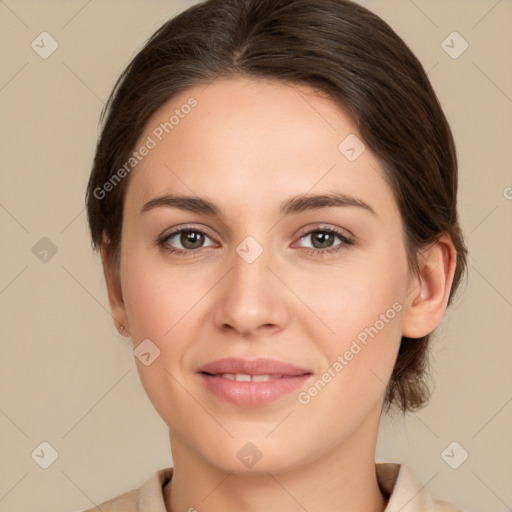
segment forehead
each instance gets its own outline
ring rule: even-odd
[[[174,97],[158,110],[148,123],[136,147],[146,144],[152,147],[134,169],[129,188],[131,199],[140,205],[157,195],[171,191],[189,195],[194,194],[219,198],[228,203],[245,202],[249,209],[251,202],[272,197],[278,200],[297,194],[326,192],[336,190],[344,193],[357,194],[373,200],[389,200],[390,193],[383,179],[378,160],[367,148],[354,160],[349,160],[343,152],[345,140],[364,148],[354,123],[343,107],[322,95],[314,89],[272,81],[240,79],[234,80],[221,80],[193,87]]]

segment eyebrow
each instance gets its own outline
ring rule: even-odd
[[[323,194],[310,194],[292,197],[282,202],[278,211],[279,215],[283,215],[297,214],[306,211],[314,210],[331,207],[355,207],[360,208],[376,216],[376,211],[367,203],[357,198],[337,192]],[[159,207],[168,207],[223,218],[224,216],[221,209],[214,203],[204,198],[174,194],[165,194],[165,195],[157,197],[145,203],[141,210],[141,214]]]

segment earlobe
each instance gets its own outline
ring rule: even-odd
[[[110,241],[104,232],[101,247],[101,257],[112,317],[116,328],[122,336],[130,336],[128,325],[128,320],[124,303],[121,286],[120,277],[114,269],[110,251]]]
[[[423,251],[418,256],[419,271],[417,275],[411,280],[409,293],[406,301],[407,305],[402,324],[402,335],[411,338],[418,338],[428,335],[439,325],[444,315],[447,306],[456,265],[456,251],[449,236],[443,234],[438,240]]]

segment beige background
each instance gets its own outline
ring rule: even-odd
[[[90,249],[84,207],[84,193],[96,141],[100,111],[119,73],[143,43],[166,19],[193,3],[184,1],[44,1],[0,0],[0,43],[2,59],[0,82],[1,148],[0,222],[1,226],[0,308],[1,312],[0,389],[0,512],[81,510],[140,485],[157,469],[172,465],[166,426],[152,407],[139,381],[129,340],[119,337],[112,323],[99,259]],[[460,215],[470,252],[469,280],[438,332],[432,355],[436,387],[430,406],[418,413],[382,424],[376,459],[407,463],[433,494],[471,510],[502,512],[512,507],[512,274],[512,114],[512,2],[508,0],[368,0],[363,3],[390,23],[417,54],[430,76],[454,132],[460,161]],[[30,46],[42,31],[48,31],[60,46],[48,59],[42,59]],[[44,440],[58,452],[58,459],[47,469],[40,468],[31,455]],[[455,30],[469,43],[469,48],[455,60],[440,45]],[[451,459],[459,459],[464,448],[470,456],[458,469],[452,469],[440,455],[453,440],[458,443]],[[49,238],[58,251],[44,263],[32,252],[41,237]]]

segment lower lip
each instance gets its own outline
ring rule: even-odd
[[[223,400],[239,406],[249,407],[263,405],[274,401],[290,393],[303,385],[311,376],[310,374],[295,376],[284,376],[280,378],[266,381],[252,382],[247,382],[231,380],[215,375],[216,376],[200,373],[199,375],[205,383],[208,389],[215,395]]]

